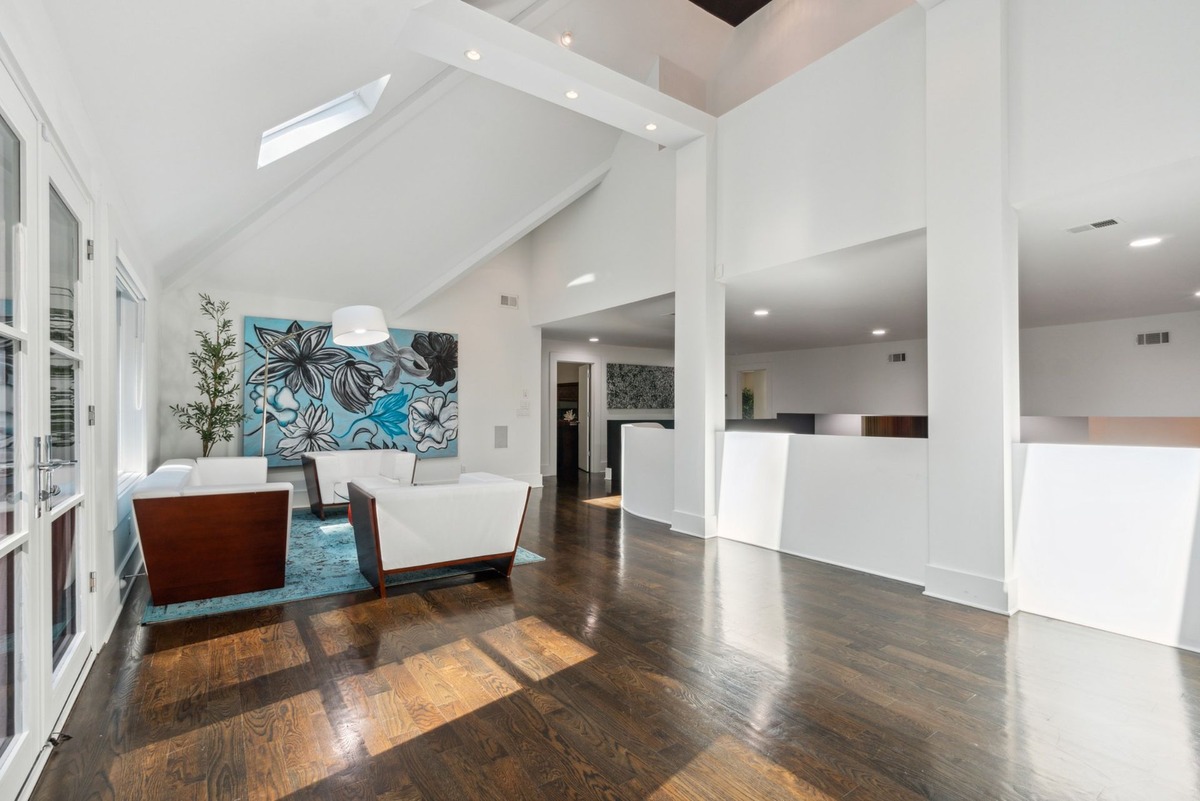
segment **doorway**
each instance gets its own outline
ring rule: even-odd
[[[556,473],[560,482],[577,480],[580,472],[587,473],[591,470],[592,435],[592,363],[558,362],[555,401]]]
[[[763,419],[769,416],[766,387],[767,383],[767,371],[763,369],[740,371],[738,379],[738,419]]]
[[[4,483],[0,506],[0,716],[0,797],[15,798],[64,710],[92,652],[92,521],[86,499],[93,431],[87,422],[92,387],[88,361],[97,340],[86,323],[91,317],[91,281],[83,269],[92,235],[92,201],[54,146],[36,145],[39,127],[35,116],[7,72],[0,68],[0,372],[3,376],[0,411],[4,429],[0,444],[0,474]]]

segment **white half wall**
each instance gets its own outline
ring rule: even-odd
[[[1200,155],[1200,48],[1196,45],[1200,24],[1200,5],[1192,0],[1154,0],[1132,3],[1125,0],[1090,0],[1086,3],[1011,0],[1009,18],[1011,155],[1011,200],[1019,205]]]
[[[622,509],[640,517],[671,525],[675,507],[675,431],[647,424],[622,425]]]
[[[1200,449],[1152,448],[1036,444],[1013,446],[1025,456],[1017,529],[1017,561],[1021,610],[1168,645],[1200,650],[1200,550],[1198,503],[1200,496]]]
[[[459,394],[460,426],[458,458],[420,459],[416,479],[425,483],[455,480],[461,471],[487,471],[541,485],[538,455],[542,397],[538,366],[540,330],[530,325],[527,310],[500,308],[499,294],[528,291],[528,242],[524,239],[405,316],[388,319],[390,327],[444,331],[459,334]],[[162,318],[162,403],[159,419],[162,435],[159,459],[198,456],[200,445],[194,433],[181,431],[165,406],[191,399],[195,393],[186,353],[194,348],[192,330],[200,326],[197,293],[201,291],[230,302],[230,315],[240,339],[245,315],[328,321],[333,310],[341,305],[243,292],[231,287],[190,286],[175,289],[165,296]],[[308,506],[302,472],[298,467],[273,470],[280,480],[290,480],[296,487],[295,506]],[[235,436],[234,442],[217,444],[213,455],[237,455],[241,438]],[[508,449],[495,449],[494,426],[508,426]]]
[[[915,6],[896,15],[719,118],[717,139],[718,199],[717,266],[728,276],[775,266],[921,228],[925,225],[925,12]]]
[[[674,353],[670,350],[611,346],[600,343],[576,343],[551,340],[542,340],[541,380],[543,408],[549,411],[542,415],[541,428],[542,441],[541,456],[542,475],[556,475],[556,429],[551,419],[556,407],[552,393],[558,382],[558,362],[576,362],[592,364],[592,395],[591,399],[593,444],[591,472],[600,472],[609,467],[607,448],[607,424],[610,419],[673,419],[673,410],[609,410],[607,404],[607,365],[611,363],[659,366],[674,366]]]
[[[927,444],[925,440],[727,432],[723,436],[723,458],[717,528],[718,536],[912,583],[924,585],[927,550],[928,507],[927,492]]]

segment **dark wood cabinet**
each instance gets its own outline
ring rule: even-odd
[[[557,426],[558,455],[556,472],[559,477],[572,476],[577,472],[579,463],[579,427],[577,423],[569,423],[559,419]]]

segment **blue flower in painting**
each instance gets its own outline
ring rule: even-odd
[[[308,451],[326,451],[337,450],[338,446],[332,434],[333,418],[326,406],[319,406],[310,401],[309,407],[301,413],[292,424],[282,429],[283,436],[279,442],[278,451],[282,459],[293,460]]]
[[[300,406],[291,389],[287,387],[280,388],[275,386],[268,385],[266,389],[266,403],[268,416],[278,421],[281,426],[288,426],[296,419]],[[250,390],[250,397],[254,402],[256,414],[263,414],[264,408],[262,388],[258,387]]]
[[[402,436],[409,421],[408,403],[411,396],[402,390],[385,396],[379,399],[366,419],[372,420],[384,433],[391,437]]]
[[[409,407],[409,435],[416,444],[417,450],[423,453],[431,449],[445,449],[458,435],[458,405],[456,401],[448,401],[445,395],[433,394],[413,400]]]
[[[270,349],[270,374],[267,378],[267,384],[283,379],[286,386],[294,392],[305,391],[311,398],[324,399],[325,383],[332,375],[337,366],[352,358],[345,350],[325,345],[331,326],[327,324],[304,329],[294,320],[284,332],[255,325],[254,329],[259,341],[265,347]],[[245,382],[250,385],[264,383],[264,365],[255,370]],[[284,341],[283,338],[294,334],[298,335]]]

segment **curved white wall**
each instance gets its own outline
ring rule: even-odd
[[[635,515],[670,525],[674,508],[674,430],[635,424],[622,425],[622,509]]]

